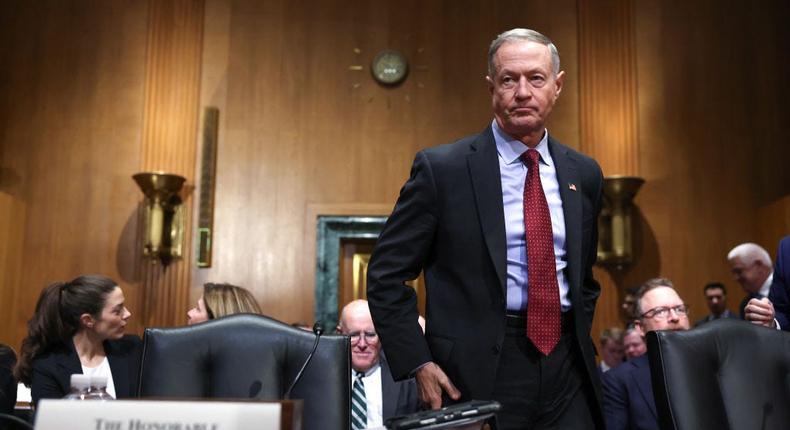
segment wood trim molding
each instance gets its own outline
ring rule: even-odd
[[[204,0],[150,0],[149,7],[146,82],[144,116],[141,150],[141,171],[164,171],[181,175],[187,178],[186,192],[183,196],[186,221],[183,258],[165,267],[142,260],[139,312],[140,320],[145,327],[182,325],[188,305],[193,246],[192,241],[193,199],[188,191],[194,188],[199,111],[200,77],[201,72],[204,18]]]
[[[580,129],[582,151],[596,159],[600,163],[605,175],[639,175],[638,148],[636,63],[632,5],[630,0],[578,0],[579,23]]]

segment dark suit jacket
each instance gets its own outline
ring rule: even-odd
[[[781,240],[778,248],[773,276],[773,280],[769,295],[769,300],[773,303],[776,314],[776,318],[782,330],[790,331],[790,236],[786,236]]]
[[[717,319],[739,319],[740,318],[729,310],[729,309],[725,309],[725,311],[717,318],[716,318],[711,314],[705,316],[698,320],[694,324],[694,328],[708,322],[713,321]]]
[[[410,379],[401,381],[394,381],[388,364],[382,355],[380,360],[381,368],[382,397],[383,407],[383,419],[385,420],[391,417],[409,414],[418,411],[419,401],[416,386],[414,379]]]
[[[649,363],[647,354],[632,359],[613,369],[603,374],[602,380],[603,394],[603,407],[607,430],[659,430],[658,418],[652,388]]]
[[[16,402],[17,394],[17,383],[13,375],[13,368],[16,362],[16,356],[13,350],[5,345],[0,344],[0,413],[13,414]],[[0,428],[3,428],[3,423],[0,423]]]
[[[70,374],[82,374],[81,364],[72,342],[68,342],[66,346],[41,355],[32,361],[31,393],[33,403],[37,404],[38,400],[44,398],[62,398],[70,391]],[[142,343],[139,337],[134,335],[125,335],[122,339],[104,341],[104,347],[109,361],[117,398],[127,398],[136,396]]]
[[[420,151],[415,157],[410,177],[402,189],[398,201],[379,238],[368,267],[368,298],[375,325],[396,380],[406,378],[420,365],[433,360],[441,367],[462,393],[462,400],[491,398],[501,348],[505,334],[506,292],[506,245],[504,213],[497,150],[492,131],[489,126],[483,133],[465,138],[454,143]],[[549,148],[556,167],[566,226],[567,265],[566,272],[578,346],[583,356],[586,375],[598,396],[599,385],[594,356],[594,348],[589,332],[600,287],[592,276],[592,266],[596,258],[597,224],[602,186],[602,174],[595,161],[559,143],[550,137]],[[416,277],[425,270],[427,332],[424,337],[417,322],[416,291],[403,283]]]

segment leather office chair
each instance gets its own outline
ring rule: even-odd
[[[661,428],[673,430],[769,430],[790,429],[790,337],[790,333],[766,328],[738,320],[720,319],[688,331],[665,331],[648,333],[647,338],[653,390]]]
[[[217,319],[191,326],[174,328],[149,328],[145,330],[138,394],[143,397],[246,398],[273,400],[281,399],[305,361],[314,343],[315,334],[260,315],[240,314]],[[347,336],[323,335],[312,359],[291,394],[291,399],[303,399],[303,429],[347,430],[350,426],[350,344]]]

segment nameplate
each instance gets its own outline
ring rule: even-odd
[[[233,402],[211,401],[166,401],[144,400],[85,401],[43,399],[38,403],[35,430],[238,430],[281,429],[281,404],[276,402]]]

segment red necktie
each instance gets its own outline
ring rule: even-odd
[[[521,157],[528,169],[525,183],[523,209],[526,238],[528,273],[527,336],[542,354],[548,355],[559,341],[561,332],[561,315],[551,219],[545,195],[541,183],[539,171],[539,153],[533,149],[528,149]]]

